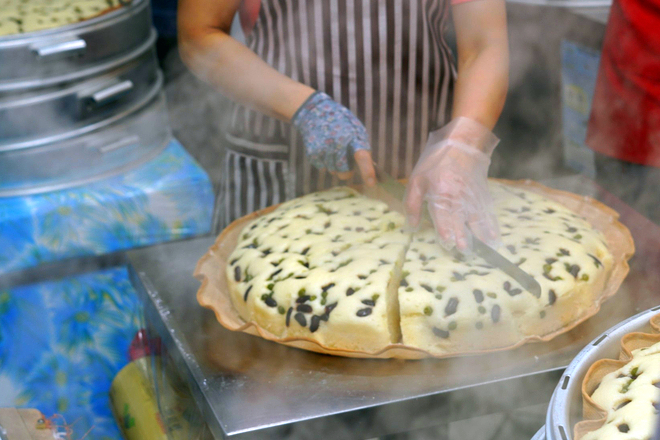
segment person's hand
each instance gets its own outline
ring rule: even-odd
[[[319,169],[326,169],[344,181],[352,176],[349,165],[349,155],[354,153],[354,158],[363,180],[368,186],[376,185],[375,173],[371,156],[367,132],[364,126],[350,110],[335,101],[323,92],[315,92],[306,100],[294,115],[291,121],[294,126],[301,134],[308,158],[311,164]]]
[[[455,246],[462,252],[472,248],[472,234],[493,247],[499,246],[500,234],[487,181],[487,174],[492,152],[499,141],[486,127],[468,118],[460,117],[441,129],[430,133],[426,146],[410,177],[407,188],[405,203],[409,223],[414,227],[419,224],[424,202],[426,200],[431,219],[444,247],[450,249]]]

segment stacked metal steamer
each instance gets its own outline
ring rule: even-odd
[[[0,36],[0,196],[16,196],[45,192],[82,184],[129,170],[156,156],[170,140],[169,122],[162,90],[163,77],[158,67],[154,45],[157,34],[151,25],[149,0],[135,0],[130,3],[119,5],[93,18],[45,30]]]

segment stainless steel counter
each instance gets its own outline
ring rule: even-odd
[[[660,303],[660,292],[655,288],[660,280],[660,228],[610,195],[603,193],[589,181],[579,176],[552,181],[552,186],[596,196],[622,213],[622,220],[632,231],[638,247],[630,275],[617,295],[605,304],[599,314],[572,331],[547,343],[530,344],[516,350],[485,355],[441,360],[408,361],[347,359],[310,353],[279,345],[244,334],[229,332],[219,325],[211,312],[198,306],[195,296],[199,283],[192,275],[195,264],[213,242],[214,238],[204,238],[143,249],[129,253],[133,280],[145,304],[145,315],[161,336],[179,371],[190,388],[196,403],[215,438],[286,438],[291,425],[303,426],[312,437],[355,439],[366,438],[443,424],[475,415],[505,410],[548,401],[561,372],[586,343],[619,321]]]

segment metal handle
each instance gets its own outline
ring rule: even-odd
[[[121,139],[115,142],[99,147],[98,150],[101,154],[106,154],[119,149],[132,145],[139,143],[140,139],[138,135],[132,135]]]
[[[41,60],[52,60],[75,56],[84,54],[86,50],[86,44],[85,40],[78,38],[62,41],[32,44],[31,48],[32,52]]]
[[[133,82],[130,80],[125,80],[118,83],[109,86],[101,90],[95,92],[89,97],[94,104],[98,105],[102,105],[115,100],[119,98],[132,90],[134,86]]]
[[[120,81],[119,79],[115,79],[109,82],[107,81],[95,81],[94,84],[78,92],[77,96],[79,101],[79,117],[83,118],[87,117],[100,107],[104,106],[117,100],[128,93],[135,87],[131,80]]]

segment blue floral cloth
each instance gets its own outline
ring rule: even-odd
[[[367,131],[358,118],[348,109],[335,101],[329,96],[322,92],[315,92],[303,104],[292,119],[292,123],[301,134],[308,158],[312,165],[320,169],[325,168],[330,171],[349,171],[348,155],[359,150],[370,150]]]
[[[87,438],[103,440],[118,440],[122,438],[111,412],[108,393],[112,379],[128,361],[128,348],[141,324],[140,303],[131,284],[125,266],[72,277],[0,291],[0,407],[15,407],[36,408],[46,415],[61,414],[72,427],[75,439],[81,438],[88,430],[93,429]]]
[[[213,189],[207,174],[175,139],[159,156],[147,163],[126,173],[77,188],[30,196],[7,198],[0,198],[0,274],[65,258],[96,255],[208,233],[211,227],[214,199]]]

